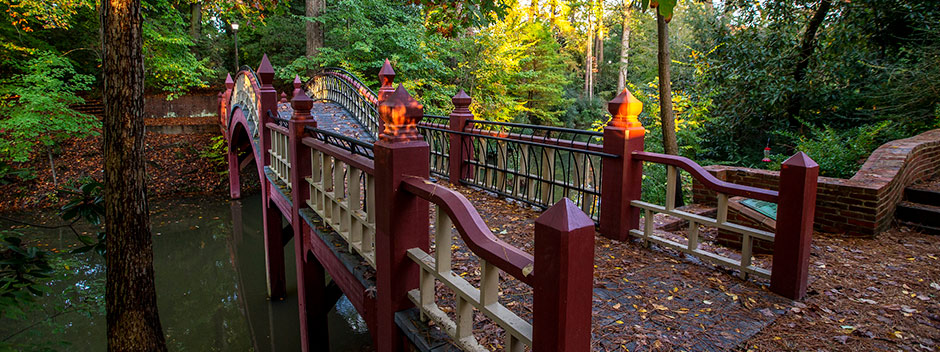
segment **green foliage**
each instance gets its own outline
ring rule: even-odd
[[[880,123],[853,128],[846,130],[837,130],[829,126],[821,128],[810,126],[811,136],[799,136],[791,133],[785,136],[798,141],[795,149],[804,152],[820,165],[820,176],[840,178],[851,178],[873,150],[888,140],[899,137],[891,132],[894,127],[890,121],[884,121]],[[771,164],[776,167],[790,155],[778,154],[770,158],[775,161]]]
[[[89,179],[79,186],[64,189],[60,191],[71,196],[69,202],[60,209],[60,217],[64,220],[73,223],[79,220],[83,220],[87,223],[95,226],[100,225],[105,215],[103,192],[103,184],[93,179]],[[104,257],[106,248],[105,243],[106,237],[105,232],[98,232],[95,238],[89,236],[81,235],[76,232],[77,237],[85,245],[71,251],[74,253],[83,253],[93,250],[100,255]]]
[[[24,64],[23,73],[0,81],[0,99],[8,103],[0,105],[0,131],[4,131],[0,140],[0,160],[25,161],[37,145],[50,146],[67,137],[81,137],[94,134],[99,122],[92,116],[75,111],[68,106],[85,102],[75,92],[89,88],[93,81],[91,76],[76,73],[68,60],[50,52],[40,52]]]
[[[190,49],[194,44],[181,15],[168,0],[148,0],[142,2],[144,47],[144,53],[147,70],[146,85],[171,93],[168,97],[172,98],[194,87],[207,87],[207,83],[203,78],[216,72],[208,66],[208,58],[198,59]]]
[[[561,47],[553,38],[549,27],[541,22],[522,22],[518,11],[511,11],[507,18],[488,27],[476,38],[478,56],[467,65],[474,65],[470,72],[474,83],[471,94],[475,101],[472,108],[476,115],[495,121],[520,121],[534,124],[559,126],[565,124],[561,119],[572,100],[565,97],[564,87],[571,83],[565,71],[567,57],[560,51]]]
[[[23,243],[22,234],[3,230],[0,234],[0,318],[9,317],[15,319],[20,319],[25,317],[30,305],[34,301],[36,296],[40,296],[48,292],[48,288],[43,284],[52,278],[53,270],[50,264],[51,253],[34,247],[28,247]]]
[[[227,160],[228,154],[228,146],[224,136],[219,135],[212,138],[212,143],[203,150],[198,153],[200,157],[208,160],[214,167],[218,175],[223,178],[227,178],[228,176]]]

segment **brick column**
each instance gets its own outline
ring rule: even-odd
[[[808,266],[812,238],[819,167],[809,156],[802,152],[798,152],[783,163],[780,170],[778,207],[774,245],[773,266],[771,276],[771,291],[791,299],[798,300],[805,295],[807,286]]]
[[[625,88],[621,93],[608,103],[608,109],[613,117],[604,130],[604,152],[617,155],[617,158],[603,156],[602,165],[601,205],[599,223],[601,234],[609,238],[623,241],[629,238],[629,230],[639,228],[639,209],[630,206],[631,201],[640,199],[642,180],[642,162],[634,161],[631,153],[635,151],[643,151],[645,130],[637,119],[643,105]]]
[[[375,246],[376,250],[377,330],[373,332],[377,351],[400,351],[403,346],[403,341],[394,320],[394,313],[414,306],[407,297],[408,291],[418,287],[419,267],[407,257],[406,250],[413,248],[429,249],[429,203],[399,188],[404,175],[429,178],[429,146],[418,133],[417,125],[423,116],[423,107],[400,85],[394,92],[382,95],[378,108],[384,128],[374,146],[375,164],[376,230]]]
[[[449,181],[451,184],[458,185],[461,178],[470,178],[470,171],[469,167],[465,167],[466,162],[472,158],[473,154],[470,137],[461,135],[454,133],[449,133]],[[473,114],[470,112],[469,107],[472,101],[462,88],[451,100],[455,107],[449,118],[449,130],[457,132],[463,132],[467,124],[467,121],[474,118]]]
[[[533,296],[533,351],[588,351],[591,347],[594,240],[594,221],[582,211],[569,198],[564,198],[543,213],[535,222],[535,254]]]
[[[314,101],[302,91],[299,77],[294,78],[294,95],[291,101],[293,115],[289,123],[289,154],[291,166],[290,170],[292,207],[291,212],[295,254],[295,261],[297,273],[298,304],[302,351],[311,351],[322,350],[324,346],[329,346],[327,322],[324,306],[325,302],[325,272],[323,267],[312,254],[305,250],[306,235],[311,233],[306,221],[300,218],[299,211],[305,204],[310,195],[305,179],[312,175],[310,149],[300,141],[307,135],[305,128],[308,126],[316,128],[317,123],[309,113]]]

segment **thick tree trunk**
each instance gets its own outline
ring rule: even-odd
[[[622,91],[626,86],[626,82],[628,71],[629,60],[630,38],[631,31],[629,23],[631,15],[631,11],[628,2],[631,0],[624,0],[624,4],[622,24],[622,36],[621,41],[620,62],[618,78],[618,92]]]
[[[663,142],[664,150],[667,154],[678,155],[678,148],[675,127],[675,117],[672,104],[671,85],[671,65],[668,41],[668,25],[661,14],[657,14],[658,63],[660,114],[663,131]]]
[[[154,281],[152,242],[145,183],[143,101],[144,85],[144,70],[142,48],[142,22],[140,1],[115,0],[100,2],[104,117],[103,122],[104,160],[104,179],[107,282],[106,287],[107,333],[109,351],[166,351],[166,345],[158,314]]]
[[[307,20],[306,25],[306,56],[311,58],[315,57],[323,46],[324,39],[322,26],[319,22]],[[319,16],[322,12],[324,8],[324,0],[305,0],[305,16],[311,18]]]
[[[663,146],[666,154],[674,155],[678,155],[678,148],[675,124],[675,117],[672,100],[671,89],[671,60],[669,50],[668,35],[668,25],[662,15],[657,12],[658,63],[659,75],[659,88],[660,114],[662,126],[663,140]],[[682,194],[681,176],[677,176],[676,185],[676,206],[680,206],[684,205]]]
[[[595,61],[596,65],[596,69],[600,70],[601,66],[605,64],[604,57],[603,34],[604,34],[602,30],[598,29],[596,33],[595,42],[595,47],[596,59]]]
[[[191,6],[190,34],[194,41],[200,39],[201,35],[202,15],[201,10],[202,5],[200,1],[195,1]]]
[[[816,34],[831,7],[830,0],[821,0],[819,6],[808,23],[801,42],[801,48],[797,58],[797,62],[793,72],[794,83],[799,85],[804,79],[812,55],[816,46]],[[797,119],[802,103],[802,95],[798,87],[795,93],[790,96],[787,108],[787,116],[788,120],[792,126],[800,126],[802,129],[802,124]]]

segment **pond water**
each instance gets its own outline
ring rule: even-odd
[[[151,206],[154,238],[154,267],[159,313],[169,349],[173,351],[296,351],[300,348],[293,242],[286,249],[288,299],[271,302],[267,299],[263,243],[261,197],[256,195],[239,201],[213,200],[184,200],[172,202],[156,202]],[[50,284],[51,294],[40,301],[41,307],[22,320],[0,320],[0,341],[28,347],[75,351],[102,351],[106,349],[106,324],[104,311],[88,301],[96,299],[103,300],[105,271],[102,258],[95,253],[64,255],[64,277]],[[371,351],[371,341],[365,323],[344,296],[329,314],[330,351]],[[67,230],[40,230],[18,229],[45,249],[74,247],[76,238]],[[0,221],[3,230],[10,225]]]

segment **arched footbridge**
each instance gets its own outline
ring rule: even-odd
[[[240,178],[257,177],[261,182],[268,294],[273,300],[286,296],[284,247],[294,238],[302,346],[307,350],[321,350],[327,340],[325,314],[340,295],[345,295],[367,323],[377,351],[436,350],[448,346],[466,350],[588,351],[631,340],[637,329],[667,329],[632,300],[643,299],[642,295],[615,291],[598,279],[598,261],[618,261],[609,248],[634,245],[631,240],[660,249],[678,252],[700,264],[709,263],[741,277],[737,285],[765,284],[777,299],[799,299],[806,293],[808,260],[818,166],[801,152],[783,163],[777,190],[746,187],[721,181],[687,158],[647,152],[642,149],[645,131],[638,119],[643,106],[626,90],[607,104],[612,117],[602,132],[491,121],[477,118],[470,112],[471,98],[461,90],[453,97],[454,110],[449,116],[433,116],[401,86],[394,87],[395,73],[388,60],[378,73],[381,86],[376,93],[352,74],[341,69],[322,69],[305,82],[295,78],[293,93],[278,93],[273,86],[275,72],[266,56],[256,71],[246,67],[226,79],[226,89],[219,97],[220,121],[227,139],[232,198],[240,198]],[[532,244],[508,240],[519,234],[492,231],[477,208],[450,185],[466,185],[542,213],[535,221]],[[681,170],[717,194],[717,208],[711,216],[676,208],[673,182]],[[778,204],[776,227],[772,231],[736,224],[728,215],[728,202],[738,196]],[[643,167],[665,167],[669,182],[665,204],[642,202]],[[739,237],[740,248],[724,251],[701,245],[709,227]],[[728,343],[732,346],[771,320],[755,318],[755,324],[732,327]],[[710,323],[712,308],[703,308],[688,321],[695,330]],[[751,253],[755,241],[771,242],[774,256],[758,258]],[[665,231],[656,221],[664,216],[681,220],[681,231]],[[726,347],[703,339],[692,345],[704,350]]]

